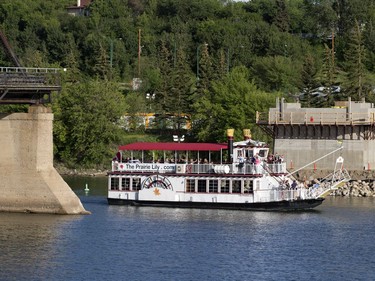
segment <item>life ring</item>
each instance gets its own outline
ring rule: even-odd
[[[177,166],[177,172],[181,172],[182,169],[181,166]]]

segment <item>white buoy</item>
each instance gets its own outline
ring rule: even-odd
[[[89,192],[88,184],[86,183],[84,191],[87,192]]]

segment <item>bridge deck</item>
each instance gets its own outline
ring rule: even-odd
[[[34,68],[12,67],[0,67],[0,104],[42,104],[51,102],[51,96],[52,92],[61,90],[60,75],[60,70],[56,68]]]

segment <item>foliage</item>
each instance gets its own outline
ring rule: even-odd
[[[264,89],[268,91],[282,91],[288,93],[294,93],[298,87],[300,82],[300,76],[302,65],[302,63],[289,57],[279,56],[275,56],[273,57],[260,57],[255,60],[252,69],[252,74],[255,80],[257,85]]]
[[[56,158],[72,164],[93,165],[102,162],[110,153],[116,140],[131,132],[143,132],[144,128],[140,125],[140,114],[153,112],[160,116],[159,131],[167,140],[170,136],[165,131],[168,122],[174,133],[180,133],[185,121],[178,113],[187,113],[192,120],[191,140],[223,141],[226,127],[244,128],[249,126],[258,136],[254,125],[255,111],[266,111],[279,93],[300,98],[303,106],[331,106],[336,99],[356,99],[364,98],[374,102],[375,52],[375,2],[371,0],[255,0],[244,2],[216,0],[94,0],[83,16],[68,16],[66,8],[75,4],[75,0],[48,1],[42,0],[2,0],[0,4],[0,27],[22,64],[29,67],[59,67],[68,69],[62,73],[63,91],[53,105],[56,118],[54,130]],[[125,112],[129,115],[131,126],[126,130],[118,130],[117,122]],[[5,52],[0,49],[0,66],[15,66]],[[132,88],[132,78],[140,78],[143,82],[137,91]],[[316,88],[323,89],[323,94],[316,95]]]
[[[249,81],[249,71],[244,67],[236,67],[221,81],[213,82],[213,93],[211,102],[207,100],[205,103],[201,103],[201,110],[202,112],[209,107],[213,110],[205,112],[209,113],[200,115],[202,119],[196,121],[207,125],[199,132],[198,138],[203,141],[225,140],[225,133],[226,129],[232,128],[236,129],[236,133],[237,139],[241,139],[240,134],[244,128],[256,129],[254,122],[257,111],[267,111],[270,105],[275,102],[275,95],[265,93],[257,88],[254,83]]]
[[[351,33],[352,35],[347,49],[345,53],[345,62],[344,66],[346,71],[346,79],[343,84],[345,88],[346,96],[350,96],[356,99],[356,100],[360,100],[365,97],[367,93],[371,92],[371,86],[369,83],[368,74],[365,66],[366,60],[366,56],[362,32],[358,22],[356,21]]]
[[[66,85],[57,102],[54,106],[55,119],[54,138],[57,151],[57,158],[65,162],[73,165],[77,164],[83,166],[87,166],[94,163],[101,166],[112,155],[111,146],[119,141],[120,133],[120,128],[117,124],[120,118],[126,109],[123,98],[114,83],[92,80],[83,83]]]

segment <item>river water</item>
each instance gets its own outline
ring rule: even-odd
[[[338,198],[330,197],[314,211],[289,213],[186,209],[174,209],[147,207],[109,206],[106,202],[106,178],[65,178],[92,215],[68,216],[0,213],[0,280],[205,280],[375,280],[375,198]],[[87,182],[89,189],[88,193],[83,192]]]

